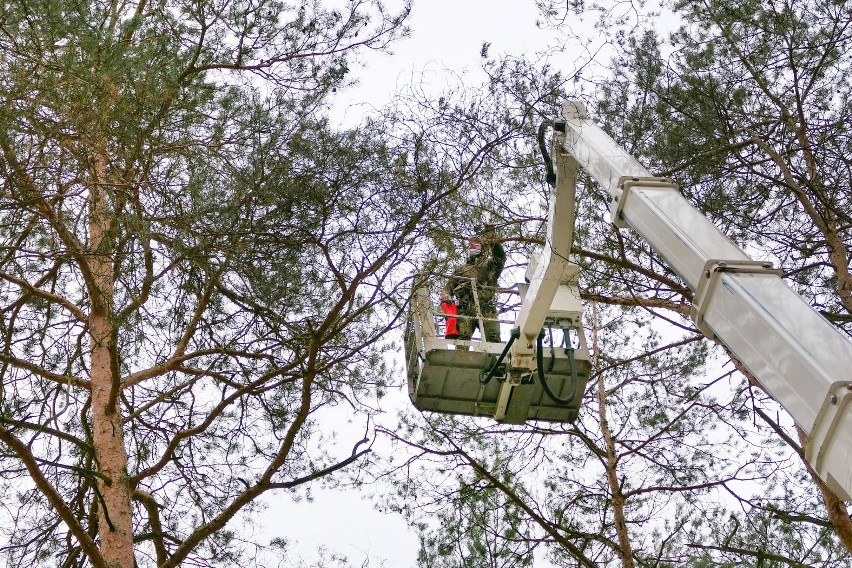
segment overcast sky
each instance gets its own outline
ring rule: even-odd
[[[466,84],[476,85],[485,77],[480,67],[482,45],[486,42],[490,43],[489,55],[532,53],[546,48],[553,35],[536,27],[538,16],[534,0],[415,0],[409,21],[411,36],[395,44],[392,54],[368,53],[365,69],[353,69],[353,74],[360,83],[355,87],[339,93],[335,110],[344,114],[347,121],[357,122],[364,111],[364,104],[379,107],[387,103],[398,90],[413,82],[423,83],[437,94],[449,81],[456,85],[457,77],[462,77]]]

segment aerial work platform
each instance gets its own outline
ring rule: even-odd
[[[589,353],[582,330],[574,326],[579,323],[579,291],[566,285],[560,300],[568,298],[575,310],[574,318],[548,321],[560,345],[543,345],[541,372],[511,373],[504,360],[489,379],[488,373],[498,362],[508,344],[483,341],[475,338],[469,341],[444,338],[445,321],[448,316],[434,309],[438,302],[438,295],[430,290],[429,281],[421,275],[412,297],[412,309],[406,332],[406,343],[409,395],[414,405],[420,410],[463,415],[495,417],[500,422],[518,424],[531,420],[570,422],[576,419],[590,371]],[[510,336],[508,322],[503,322],[502,338]],[[543,377],[554,397],[549,397],[541,381]],[[545,333],[545,339],[552,344],[551,333]],[[477,309],[478,318],[486,322]]]

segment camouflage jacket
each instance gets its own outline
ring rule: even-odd
[[[461,309],[468,309],[473,303],[473,297],[471,289],[471,279],[475,277],[477,285],[477,293],[481,307],[494,307],[497,283],[505,264],[506,256],[503,246],[498,242],[490,246],[490,254],[482,254],[469,260],[466,264],[457,268],[449,279],[446,287],[450,294],[455,296]]]

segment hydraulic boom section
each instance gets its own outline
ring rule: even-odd
[[[810,436],[805,452],[809,464],[842,500],[852,499],[852,444],[848,435],[852,432],[852,343],[785,284],[769,262],[753,261],[683,197],[672,180],[654,177],[589,119],[581,104],[569,100],[563,108],[566,130],[563,147],[611,196],[613,222],[620,227],[630,227],[643,237],[695,293],[692,317],[702,333],[726,346]]]

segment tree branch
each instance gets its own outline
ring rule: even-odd
[[[95,568],[109,568],[94,541],[78,521],[73,513],[66,504],[64,499],[50,483],[39,468],[35,457],[27,446],[19,440],[8,430],[0,425],[0,440],[10,447],[24,464],[38,490],[43,494],[62,520],[68,527]]]

